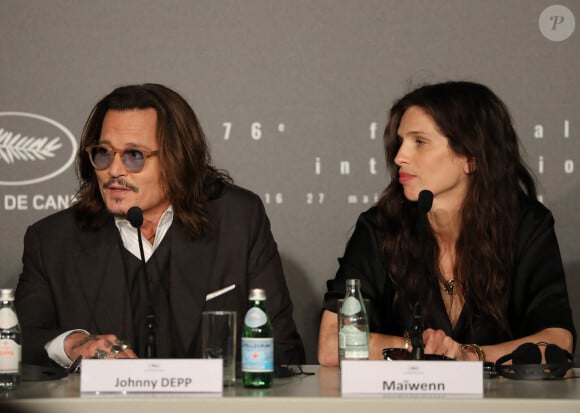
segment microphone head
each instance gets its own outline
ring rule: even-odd
[[[142,211],[139,207],[135,206],[130,208],[127,212],[127,218],[131,225],[136,228],[140,228],[142,226],[143,222],[143,216]]]
[[[418,213],[423,214],[425,214],[430,211],[433,201],[433,194],[431,191],[427,190],[422,190],[419,194],[418,201],[417,205]]]

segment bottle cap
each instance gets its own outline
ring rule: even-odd
[[[356,287],[360,287],[360,280],[358,279],[347,279],[346,282],[346,286],[349,288]]]
[[[12,289],[0,289],[0,301],[14,301],[14,290]]]
[[[262,301],[266,300],[266,294],[265,289],[257,288],[253,288],[255,289],[250,289],[249,294],[249,300],[254,301]]]

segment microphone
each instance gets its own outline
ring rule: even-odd
[[[430,211],[433,201],[433,193],[428,190],[422,190],[419,194],[417,205],[417,228],[419,240],[419,270],[423,279],[425,278],[425,230],[427,222],[426,214]],[[424,345],[422,335],[424,330],[422,314],[422,307],[420,302],[416,302],[414,308],[413,319],[410,330],[410,335],[413,348],[413,360],[422,360],[424,355]]]
[[[417,230],[419,238],[420,244],[420,249],[421,259],[423,259],[424,247],[423,245],[425,236],[426,215],[431,209],[433,201],[433,193],[428,190],[422,190],[419,194],[417,205]]]
[[[431,191],[427,190],[422,190],[419,194],[417,205],[418,213],[423,215],[430,211],[433,201],[433,194]]]
[[[142,211],[139,207],[135,206],[129,209],[127,213],[127,218],[133,227],[138,229],[142,226],[143,222],[143,216]]]
[[[148,309],[146,319],[146,323],[147,337],[145,358],[157,358],[157,353],[156,347],[155,316],[153,306],[153,299],[146,264],[144,253],[141,230],[140,229],[143,223],[143,216],[142,211],[138,206],[133,206],[127,212],[127,218],[132,226],[137,229],[142,271],[144,276],[146,293],[148,301]]]
[[[412,360],[424,360],[424,344],[422,334],[423,336],[424,328],[421,305],[418,301],[415,305],[414,310],[413,319],[411,324],[409,336],[410,336],[412,347]]]

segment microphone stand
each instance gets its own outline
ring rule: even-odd
[[[156,327],[155,316],[153,306],[153,298],[148,275],[146,265],[142,240],[142,235],[139,227],[138,230],[138,240],[143,272],[145,280],[145,287],[148,300],[148,309],[146,319],[146,325],[147,337],[145,358],[157,358],[156,341]]]
[[[418,218],[417,227],[419,238],[419,270],[423,279],[425,278],[425,229],[427,220],[426,215],[432,207],[433,197],[433,193],[428,190],[422,190],[418,196],[417,210]],[[414,360],[424,360],[424,345],[423,338],[424,326],[422,314],[422,306],[418,300],[414,305],[413,318],[410,329],[410,336],[413,349],[412,354]]]
[[[413,321],[412,321],[409,335],[411,340],[412,348],[412,360],[424,360],[424,348],[423,335],[424,327],[422,315],[422,309],[421,304],[417,302],[414,308]]]
[[[156,337],[156,326],[155,315],[153,305],[153,297],[149,280],[146,264],[143,246],[141,230],[140,229],[143,223],[143,217],[141,209],[138,207],[131,207],[127,213],[127,217],[132,226],[137,229],[138,239],[142,268],[145,284],[145,288],[148,301],[148,307],[145,324],[147,333],[147,338],[144,358],[157,358]]]

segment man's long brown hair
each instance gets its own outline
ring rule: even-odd
[[[80,180],[80,188],[77,194],[77,218],[87,227],[96,227],[101,226],[108,215],[106,207],[100,193],[95,171],[85,150],[86,147],[99,141],[102,126],[106,113],[110,110],[122,111],[153,108],[157,114],[157,135],[163,187],[173,207],[175,216],[185,225],[193,236],[203,234],[208,221],[207,201],[218,194],[225,182],[232,182],[227,173],[212,167],[205,136],[196,115],[190,105],[176,92],[162,85],[156,84],[144,84],[119,87],[106,96],[95,106],[90,114],[83,130],[77,161],[77,173]]]
[[[468,191],[461,210],[461,229],[456,246],[455,279],[459,284],[464,297],[469,323],[480,317],[490,317],[508,332],[507,311],[516,241],[519,196],[536,197],[535,182],[519,153],[519,141],[506,106],[491,90],[482,85],[469,82],[448,82],[420,87],[395,102],[391,109],[384,136],[386,159],[391,181],[378,202],[379,218],[385,234],[382,243],[382,251],[389,266],[388,270],[397,286],[399,296],[404,296],[411,304],[419,300],[430,307],[439,291],[439,248],[429,227],[426,236],[426,270],[418,268],[421,261],[416,223],[416,204],[405,199],[395,160],[400,145],[397,132],[403,115],[407,109],[413,106],[419,107],[432,117],[441,133],[448,138],[451,149],[457,154],[467,157],[476,166],[469,176]]]

